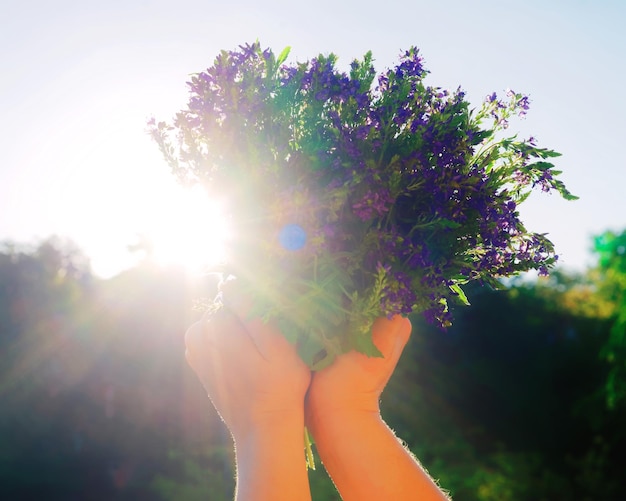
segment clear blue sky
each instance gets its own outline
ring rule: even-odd
[[[556,195],[535,194],[521,211],[529,229],[550,234],[565,265],[581,270],[589,260],[590,237],[607,229],[626,229],[625,162],[621,152],[625,139],[626,100],[622,89],[626,78],[626,2],[615,0],[506,2],[486,0],[361,2],[320,0],[304,3],[290,1],[240,2],[133,0],[88,1],[4,0],[0,5],[0,239],[25,242],[55,234],[73,238],[92,258],[97,272],[110,275],[127,258],[126,247],[170,201],[158,197],[163,187],[172,181],[157,150],[143,130],[150,114],[166,120],[185,105],[187,75],[207,68],[219,50],[257,39],[278,51],[290,44],[293,58],[303,60],[322,52],[335,52],[344,64],[372,49],[379,70],[392,65],[401,50],[413,45],[420,47],[431,72],[429,83],[455,89],[460,84],[477,105],[491,91],[503,92],[507,88],[530,94],[533,106],[526,120],[511,125],[523,136],[534,135],[541,145],[563,152],[557,164],[569,189],[582,198],[577,202],[565,202]]]

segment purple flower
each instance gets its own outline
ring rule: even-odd
[[[374,192],[369,190],[356,202],[352,206],[352,210],[357,217],[363,221],[369,220],[375,217],[380,217],[385,215],[388,211],[393,201],[388,190],[382,189],[379,191]]]
[[[518,114],[521,117],[525,116],[530,108],[529,96],[523,96],[517,101],[516,106],[519,111]]]
[[[411,283],[410,277],[402,272],[396,272],[388,276],[387,285],[382,289],[381,302],[381,311],[389,318],[399,314],[409,314],[413,311],[413,306],[417,299]],[[385,268],[385,271],[389,272],[389,268]]]

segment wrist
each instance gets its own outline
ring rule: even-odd
[[[378,393],[374,393],[368,392],[364,393],[350,392],[344,394],[333,390],[327,391],[312,383],[305,405],[307,425],[312,428],[323,424],[328,421],[341,421],[353,419],[360,419],[361,416],[379,416],[380,412],[379,402],[380,396]]]
[[[234,441],[237,446],[242,446],[248,443],[259,443],[261,438],[279,436],[288,432],[294,434],[296,429],[301,433],[304,426],[304,412],[301,404],[300,409],[296,408],[287,410],[270,410],[257,411],[247,418],[245,422],[241,422],[231,427],[230,430]]]
[[[237,489],[236,500],[279,501],[310,501],[309,489],[304,450],[304,418],[302,410],[299,416],[280,413],[268,414],[244,430],[239,430],[233,434],[237,471]]]
[[[306,408],[306,424],[318,446],[328,443],[332,444],[348,429],[358,429],[371,426],[376,423],[384,426],[380,413],[378,403],[369,401],[365,402],[355,400],[338,403],[328,403],[313,405],[309,404]]]

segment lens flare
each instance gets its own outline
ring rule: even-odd
[[[289,224],[282,228],[279,234],[279,241],[282,247],[291,251],[296,251],[301,249],[305,246],[307,238],[305,230],[300,226],[296,224]]]

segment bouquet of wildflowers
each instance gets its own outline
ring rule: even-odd
[[[287,65],[288,48],[278,55],[256,43],[220,53],[210,68],[191,77],[189,103],[172,124],[151,122],[151,132],[176,176],[184,183],[201,183],[213,195],[228,198],[227,212],[233,232],[227,267],[254,292],[256,313],[278,322],[284,335],[296,343],[301,357],[315,370],[329,364],[336,355],[354,349],[371,356],[379,354],[371,338],[370,327],[377,317],[420,312],[430,321],[445,327],[451,324],[450,301],[468,303],[461,286],[473,280],[496,286],[497,279],[529,270],[545,273],[556,260],[552,243],[543,235],[526,231],[516,208],[535,189],[559,192],[565,199],[575,199],[562,184],[550,159],[560,154],[537,146],[534,139],[521,140],[505,133],[510,118],[527,114],[529,98],[509,90],[504,98],[490,94],[479,109],[471,109],[461,89],[451,92],[424,84],[427,73],[417,48],[408,49],[395,67],[376,75],[370,53],[352,63],[348,73],[338,70],[334,54]]]

